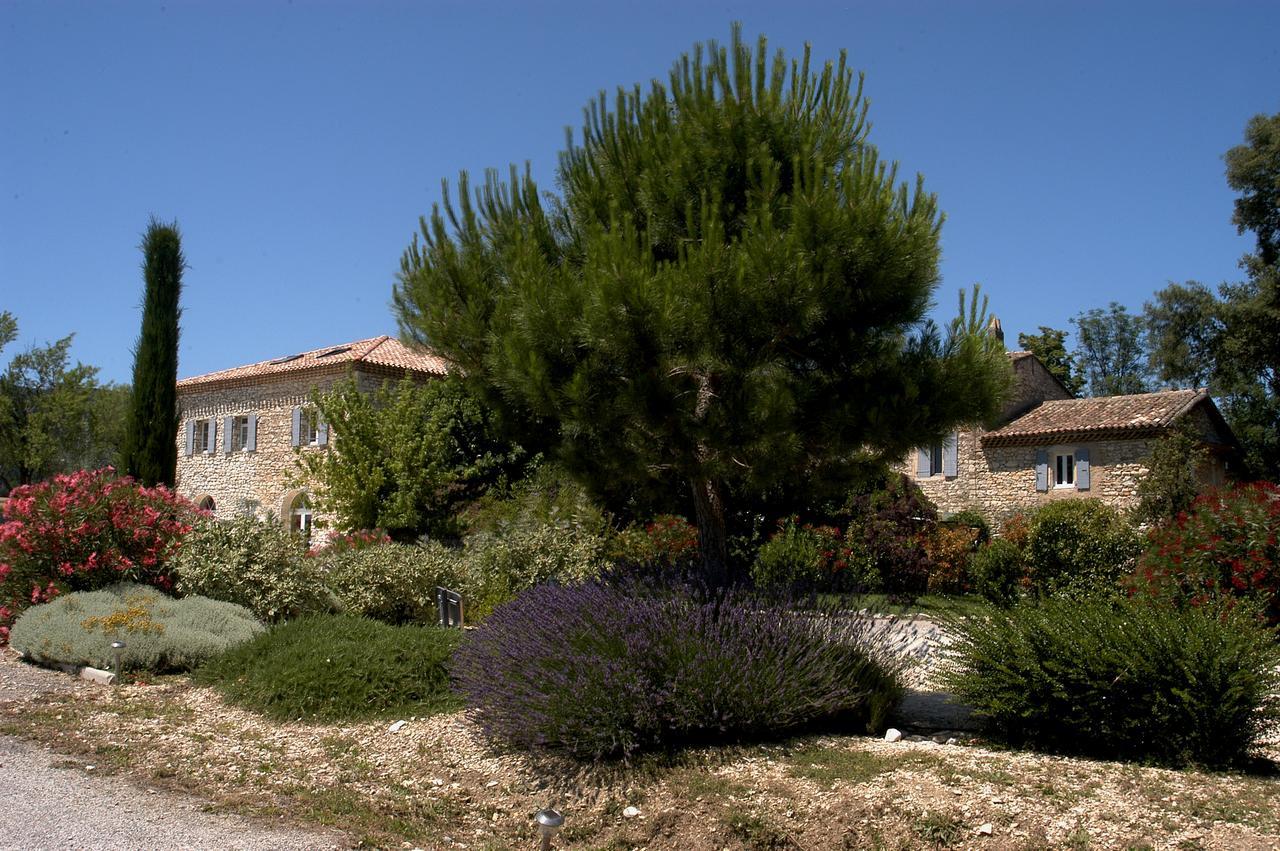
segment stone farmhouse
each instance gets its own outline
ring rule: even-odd
[[[998,527],[1010,516],[1058,499],[1094,497],[1120,510],[1130,509],[1138,503],[1137,485],[1147,471],[1146,462],[1155,441],[1183,422],[1191,424],[1209,450],[1208,461],[1198,473],[1204,486],[1223,483],[1229,458],[1236,448],[1235,438],[1210,396],[1203,390],[1175,390],[1099,398],[1075,398],[1031,352],[1009,352],[1015,375],[1014,391],[994,428],[973,427],[955,432],[933,446],[921,447],[901,464],[903,471],[917,483],[943,516],[967,509],[978,510]],[[996,324],[992,331],[1002,337]]]
[[[220,518],[248,515],[277,518],[310,540],[314,522],[323,519],[313,512],[311,494],[288,483],[296,471],[295,452],[329,452],[334,442],[328,427],[309,404],[312,389],[324,390],[349,376],[366,392],[406,376],[427,380],[445,375],[446,363],[432,353],[409,348],[392,337],[382,336],[179,380],[177,384],[180,417],[176,490]]]

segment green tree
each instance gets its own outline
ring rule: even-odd
[[[957,424],[993,416],[1010,375],[1001,344],[988,334],[977,304],[944,335],[924,319],[938,281],[940,214],[921,177],[909,188],[867,141],[866,104],[844,57],[814,73],[807,48],[799,62],[744,44],[736,26],[728,49],[712,43],[677,61],[667,82],[604,93],[588,105],[581,142],[570,139],[558,168],[559,197],[543,196],[526,169],[502,183],[492,171],[474,196],[464,173],[455,200],[448,191],[404,256],[394,299],[403,332],[438,349],[520,418],[535,423],[552,456],[597,491],[613,487],[642,492],[658,483],[679,482],[695,510],[705,571],[711,581],[729,581],[727,521],[736,500],[803,477],[838,477],[866,450],[889,459],[937,439]]]
[[[1040,333],[1036,335],[1020,333],[1018,339],[1020,348],[1031,353],[1074,395],[1078,395],[1084,384],[1084,380],[1079,373],[1074,357],[1068,352],[1065,346],[1066,331],[1054,329],[1046,326],[1039,326]]]
[[[397,540],[411,540],[424,533],[437,537],[457,533],[455,515],[462,506],[477,499],[491,485],[500,480],[522,453],[495,437],[488,412],[455,377],[421,384],[407,377],[396,385],[386,384],[373,394],[361,392],[353,381],[340,382],[329,391],[312,395],[318,411],[336,435],[333,452],[301,453],[296,458],[304,477],[317,484],[316,497],[320,507],[336,515],[343,531],[382,528]]]
[[[1246,128],[1246,144],[1232,148],[1225,156],[1228,184],[1242,194],[1235,203],[1233,221],[1242,232],[1255,232],[1257,252],[1245,256],[1240,264],[1247,274],[1246,281],[1221,285],[1216,295],[1208,286],[1195,282],[1169,284],[1146,307],[1151,365],[1163,381],[1208,387],[1221,403],[1224,414],[1245,451],[1246,466],[1253,475],[1280,481],[1280,332],[1280,252],[1280,116],[1252,117]]]
[[[104,425],[96,415],[95,401],[100,390],[95,379],[97,368],[78,363],[69,367],[69,351],[73,336],[68,336],[49,345],[33,348],[14,356],[0,377],[0,493],[5,493],[17,486],[42,480],[56,473],[77,469],[86,456],[112,455],[109,430],[104,437]],[[16,339],[17,324],[10,313],[0,313],[0,348]]]
[[[1199,474],[1201,466],[1208,460],[1208,454],[1200,437],[1190,425],[1183,421],[1180,425],[1155,442],[1146,461],[1148,472],[1138,484],[1139,503],[1132,517],[1138,522],[1154,524],[1176,517],[1178,513],[1189,508],[1200,492]]]
[[[1080,314],[1071,321],[1077,327],[1077,346],[1075,357],[1085,378],[1090,397],[1143,393],[1149,390],[1149,376],[1146,363],[1146,349],[1145,332],[1142,317],[1129,314],[1125,306],[1113,301],[1106,310],[1095,308]]]
[[[165,225],[152,218],[143,240],[145,291],[140,335],[136,345],[132,387],[133,397],[126,428],[122,464],[126,473],[147,485],[165,484],[171,487],[175,482],[177,458],[175,439],[179,418],[176,392],[181,288],[185,262],[181,248],[181,238],[176,223]]]

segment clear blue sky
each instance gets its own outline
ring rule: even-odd
[[[1081,310],[1119,300],[1134,309],[1169,280],[1238,280],[1237,260],[1252,244],[1230,225],[1232,194],[1223,181],[1222,152],[1240,141],[1249,116],[1280,111],[1280,2],[977,2],[817,3],[405,2],[19,2],[0,0],[0,307],[18,316],[21,337],[4,353],[76,332],[73,357],[100,367],[103,380],[127,381],[140,318],[140,235],[151,215],[180,222],[188,264],[179,375],[186,376],[396,330],[388,300],[401,252],[440,193],[441,178],[528,161],[548,189],[566,126],[578,127],[583,106],[598,90],[663,77],[675,59],[699,40],[727,39],[732,19],[794,55],[808,39],[821,60],[847,49],[853,66],[866,72],[874,143],[909,176],[920,171],[947,214],[938,316],[952,316],[957,288],[981,281],[1012,342],[1041,323],[1062,328]]]

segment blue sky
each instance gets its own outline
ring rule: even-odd
[[[179,221],[188,258],[179,375],[187,376],[396,330],[388,300],[401,253],[440,194],[440,179],[526,161],[548,189],[567,126],[578,127],[583,105],[599,90],[664,77],[674,60],[698,41],[727,38],[733,19],[794,56],[808,40],[820,60],[847,49],[852,66],[866,72],[873,142],[909,176],[920,171],[946,213],[938,317],[951,317],[957,288],[981,281],[1011,341],[1042,324],[1065,328],[1076,312],[1116,300],[1136,309],[1169,280],[1233,281],[1251,241],[1235,233],[1221,155],[1240,140],[1250,115],[1280,111],[1280,3],[966,2],[841,3],[379,2],[0,2],[0,308],[18,316],[21,338],[4,353],[76,332],[73,357],[100,367],[103,380],[129,380],[141,293],[139,239],[150,215]]]

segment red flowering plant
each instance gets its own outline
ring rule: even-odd
[[[0,643],[7,642],[9,625],[23,609],[69,591],[92,590],[120,581],[134,581],[170,590],[174,582],[168,563],[201,511],[164,486],[144,487],[108,468],[57,476],[51,480],[19,487],[11,492],[0,528]]]
[[[606,547],[606,555],[611,561],[662,569],[685,567],[695,562],[699,554],[697,528],[682,517],[675,515],[659,515],[648,523],[632,525],[615,535]]]
[[[1280,487],[1272,483],[1259,482],[1215,489],[1197,498],[1189,508],[1170,521],[1149,531],[1146,550],[1134,574],[1126,582],[1132,592],[1142,591],[1197,606],[1219,596],[1251,600],[1262,607],[1270,624],[1280,623]]]

